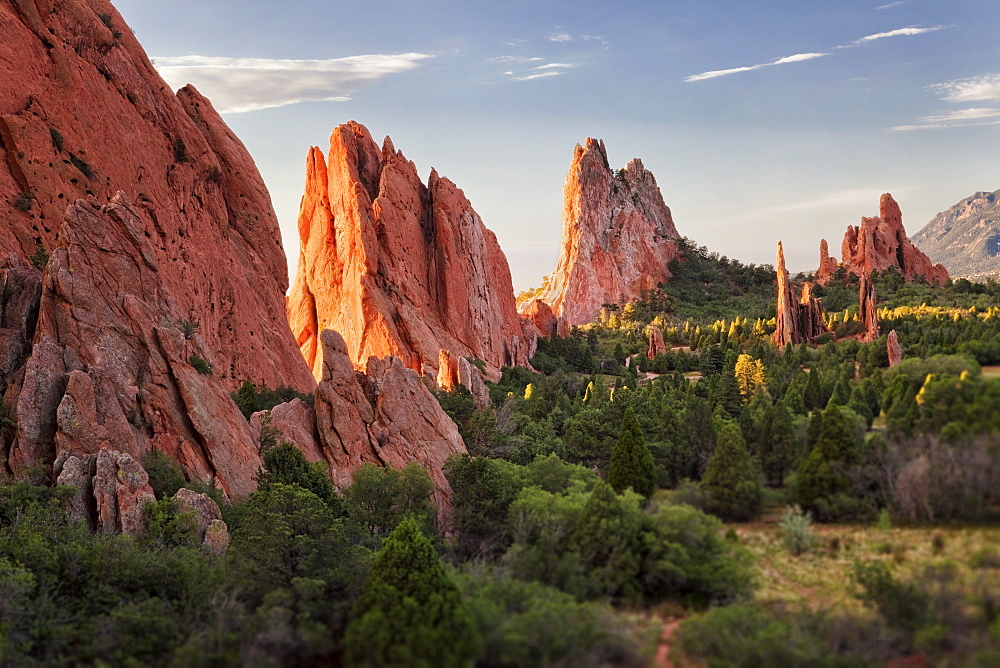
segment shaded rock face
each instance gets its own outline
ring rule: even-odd
[[[484,225],[460,189],[432,170],[426,186],[420,181],[414,165],[386,138],[380,150],[364,126],[351,122],[333,130],[327,159],[317,147],[309,150],[306,183],[299,216],[300,256],[296,278],[288,300],[288,319],[303,354],[317,379],[322,377],[324,362],[320,334],[327,327],[343,334],[350,359],[357,368],[363,368],[369,357],[395,356],[407,367],[436,378],[441,350],[484,360],[496,379],[503,365],[526,365],[531,350],[515,308],[509,267],[494,235]]]
[[[176,458],[188,476],[217,480],[230,496],[243,496],[254,489],[253,474],[259,463],[247,424],[227,396],[244,378],[273,387],[288,385],[310,392],[315,384],[285,323],[284,300],[287,278],[277,223],[267,192],[249,154],[203,97],[189,86],[174,94],[159,77],[114,7],[104,0],[24,1],[0,4],[0,203],[7,221],[0,229],[0,344],[0,391],[6,405],[15,407],[18,430],[0,437],[0,451],[9,472],[19,473],[34,465],[51,466],[60,450],[81,456],[109,449],[137,458],[153,446]],[[24,261],[41,246],[51,255],[41,273]],[[187,361],[194,354],[212,364],[213,375],[200,375]]]
[[[426,469],[440,491],[443,500],[450,496],[450,487],[442,471],[446,459],[453,454],[465,453],[466,449],[456,427],[416,372],[404,366],[399,358],[369,358],[364,373],[355,371],[345,340],[336,331],[324,330],[322,334],[324,368],[322,380],[317,388],[315,405],[318,434],[323,457],[329,464],[334,483],[341,488],[350,484],[354,472],[367,462],[401,468],[412,462],[417,462]]]
[[[554,314],[568,325],[579,325],[591,322],[605,303],[622,303],[639,298],[642,291],[654,288],[669,277],[667,263],[677,256],[678,233],[652,173],[646,170],[639,159],[633,159],[624,169],[613,172],[609,165],[606,149],[602,141],[588,138],[584,146],[577,146],[564,187],[562,246],[557,266],[538,298],[550,306]]]
[[[57,483],[61,485],[69,485],[76,488],[76,493],[69,503],[69,510],[71,518],[87,520],[92,527],[102,532],[136,534],[145,529],[145,505],[156,501],[146,472],[140,463],[127,453],[102,448],[98,453],[77,457],[73,455],[64,455],[57,463],[58,474]]]
[[[890,367],[894,367],[900,363],[903,357],[903,351],[899,342],[896,330],[891,330],[887,337],[887,354]]]
[[[534,330],[536,336],[548,338],[569,336],[569,329],[565,320],[558,317],[547,303],[539,299],[533,299],[519,306],[519,313]]]
[[[777,266],[776,271],[777,283],[776,328],[774,335],[775,342],[779,347],[811,341],[816,337],[828,331],[823,314],[822,299],[812,296],[810,283],[804,283],[798,301],[794,297],[794,291],[789,279],[784,257],[782,244],[779,240],[777,248]]]
[[[889,193],[881,195],[879,217],[863,217],[860,226],[848,226],[842,245],[842,265],[846,270],[859,276],[870,276],[872,271],[883,272],[890,268],[898,270],[908,282],[920,277],[930,282],[943,284],[949,280],[949,273],[942,264],[935,264],[908,239],[903,225],[900,208]],[[825,239],[820,246],[820,266],[817,272],[817,280],[821,283],[826,283],[838,269],[836,259],[829,256]]]
[[[880,336],[880,328],[878,320],[877,303],[877,297],[874,284],[867,275],[862,274],[860,278],[859,287],[859,317],[864,327],[860,341],[865,342],[872,342]]]

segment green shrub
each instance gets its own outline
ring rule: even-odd
[[[213,374],[213,369],[211,364],[197,354],[192,354],[188,360],[189,364],[200,374],[210,376]]]
[[[157,499],[168,498],[172,497],[180,488],[185,486],[186,480],[184,475],[177,463],[170,458],[166,453],[155,449],[147,452],[142,459],[142,463],[149,477],[149,483]]]
[[[62,135],[58,130],[54,128],[49,128],[50,136],[52,143],[56,150],[62,152],[64,144],[64,139]]]
[[[185,142],[182,138],[179,137],[174,140],[173,149],[175,161],[179,163],[184,163],[189,162],[189,158],[187,154]]]
[[[70,157],[70,162],[88,179],[94,177],[94,171],[92,166],[71,152]]]
[[[456,666],[468,664],[482,652],[482,642],[460,592],[417,522],[407,518],[389,535],[377,556],[365,584],[364,592],[352,608],[344,639],[345,660],[350,666]]]
[[[298,485],[312,492],[329,506],[336,516],[343,517],[347,515],[344,502],[333,486],[325,462],[308,462],[302,452],[291,443],[285,442],[263,453],[264,469],[258,472],[257,477],[259,488],[264,491],[271,484]]]
[[[627,624],[615,615],[612,609],[604,604],[579,602],[571,595],[535,582],[520,581],[499,569],[472,569],[458,576],[457,581],[484,644],[479,660],[494,665],[519,666],[575,666],[644,665],[641,641],[636,635],[633,624]]]
[[[14,200],[14,207],[23,212],[29,212],[33,206],[36,197],[31,193],[26,191],[21,191]]]
[[[29,259],[33,267],[39,271],[43,271],[49,262],[50,254],[42,244],[38,243],[34,252]]]
[[[782,543],[786,550],[797,556],[810,551],[815,547],[817,540],[810,528],[812,520],[811,514],[803,511],[798,505],[793,505],[786,508],[779,525],[782,537]]]

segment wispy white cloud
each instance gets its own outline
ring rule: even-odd
[[[577,67],[577,64],[569,63],[551,63],[544,65],[538,66],[532,69],[538,70],[555,69],[565,69]]]
[[[893,127],[892,131],[907,131],[937,129],[946,129],[962,127],[971,127],[987,125],[1000,125],[1000,109],[994,108],[969,108],[948,112],[943,114],[921,117],[913,124]]]
[[[881,39],[900,36],[914,36],[942,30],[946,26],[935,26],[927,28],[909,27],[868,35],[857,40],[852,44],[857,45],[866,44]]]
[[[496,56],[489,59],[489,62],[504,63],[523,63],[540,61],[543,59],[539,57],[513,56],[512,55]]]
[[[991,73],[977,77],[955,80],[931,86],[932,89],[940,92],[944,100],[952,102],[966,102],[990,100],[1000,100],[1000,73]]]
[[[897,1],[878,6],[877,5],[876,10],[884,10],[894,8],[906,4],[906,0],[897,0]]]
[[[545,38],[553,42],[567,42],[572,41],[573,37],[565,32],[557,32],[559,33],[554,33]]]
[[[743,72],[752,71],[775,65],[806,61],[830,55],[828,52],[811,52],[792,55],[774,60],[770,62],[733,68],[705,72],[683,78],[685,82],[693,82],[720,77]],[[891,37],[919,35],[944,29],[945,25],[926,28],[910,27],[869,35],[856,40],[850,44],[833,47],[835,49],[847,49],[863,45],[877,40]],[[880,8],[887,8],[901,3],[891,3]]]
[[[287,60],[215,57],[197,55],[154,58],[158,71],[171,86],[177,88],[190,83],[211,99],[220,113],[237,113],[284,106],[306,101],[344,101],[352,93],[366,84],[388,76],[418,67],[421,61],[433,56],[420,53],[372,54],[325,60]]]
[[[549,77],[562,75],[565,71],[555,70],[547,70],[547,71],[520,76],[513,77],[513,81],[526,81]]]
[[[756,70],[771,66],[805,61],[823,57],[829,55],[828,53],[802,53],[776,59],[770,62],[721,70],[710,71],[685,77],[684,82],[695,82],[725,76],[737,73]]]

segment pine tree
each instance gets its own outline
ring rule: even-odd
[[[481,650],[482,643],[460,593],[428,539],[422,534],[417,523],[408,517],[391,533],[376,557],[362,595],[352,608],[344,639],[344,660],[347,665],[368,666],[453,666],[471,662]]]
[[[655,466],[633,409],[629,406],[624,415],[620,437],[611,454],[608,477],[608,483],[619,493],[630,487],[636,492],[648,498],[655,490]]]
[[[710,495],[712,512],[725,519],[740,521],[749,520],[759,513],[762,500],[762,492],[756,471],[738,425],[732,422],[727,422],[720,431],[714,454],[708,464],[701,486]]]

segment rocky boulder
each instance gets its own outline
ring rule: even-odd
[[[648,347],[646,355],[647,359],[654,360],[658,355],[665,354],[667,350],[663,337],[661,328],[654,326],[647,327]]]
[[[325,329],[321,336],[323,347],[323,377],[317,388],[315,407],[319,439],[324,459],[328,463],[335,484],[341,488],[351,483],[353,473],[366,463],[401,468],[412,462],[417,462],[426,469],[439,490],[439,502],[450,496],[450,487],[442,471],[446,459],[453,454],[465,453],[466,449],[454,423],[441,408],[439,403],[416,372],[406,367],[399,358],[369,358],[364,374],[355,370],[346,343],[340,333]]]
[[[945,284],[949,278],[948,272],[942,264],[935,264],[909,240],[903,226],[900,208],[889,193],[881,195],[879,217],[862,217],[860,226],[848,226],[842,244],[842,260],[838,266],[835,258],[829,256],[825,239],[820,243],[820,266],[817,272],[817,279],[821,284],[828,282],[840,265],[857,276],[870,276],[872,270],[881,273],[891,268],[898,270],[908,282],[920,277],[931,283]]]
[[[894,367],[900,363],[903,357],[903,351],[899,343],[896,330],[891,330],[887,337],[887,354],[890,367]]]
[[[579,325],[591,322],[605,303],[619,304],[639,298],[643,291],[654,288],[669,277],[667,263],[678,255],[676,241],[679,235],[654,177],[638,159],[634,159],[621,170],[612,171],[603,141],[588,138],[585,145],[576,147],[564,188],[562,245],[557,266],[538,296],[566,325]],[[538,308],[526,303],[522,309]]]
[[[296,278],[288,300],[288,320],[303,354],[317,379],[322,377],[324,364],[321,331],[330,328],[342,333],[351,362],[360,370],[370,357],[394,356],[407,367],[434,380],[439,372],[441,350],[486,361],[490,378],[498,379],[500,366],[525,364],[532,351],[515,308],[510,269],[493,233],[487,229],[458,186],[432,170],[426,186],[421,181],[413,164],[386,138],[380,150],[365,127],[352,121],[333,130],[326,159],[318,147],[310,150],[307,160],[306,185],[299,216],[300,254]]]
[[[77,492],[69,501],[70,516],[75,519],[86,519],[96,530],[108,533],[136,534],[145,530],[145,505],[156,501],[146,471],[139,462],[127,453],[102,448],[98,453],[81,457],[65,453],[59,458],[57,484],[75,487]]]

